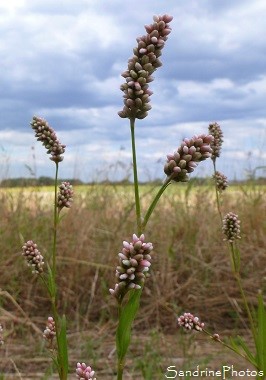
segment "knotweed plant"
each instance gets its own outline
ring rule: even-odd
[[[223,240],[227,243],[230,255],[232,272],[237,283],[242,299],[245,310],[248,318],[250,331],[253,338],[256,353],[254,354],[242,337],[238,336],[236,339],[231,337],[229,343],[221,339],[220,335],[216,333],[212,334],[205,329],[203,324],[200,323],[198,318],[189,313],[184,314],[178,318],[178,325],[187,330],[203,331],[215,341],[230,349],[250,363],[257,369],[256,378],[266,378],[266,311],[261,293],[258,297],[258,303],[257,314],[248,301],[242,284],[241,275],[241,256],[238,244],[239,239],[241,239],[241,224],[237,214],[231,211],[227,213],[223,218],[222,213],[219,195],[225,190],[228,185],[227,179],[225,175],[216,170],[216,159],[220,156],[223,139],[223,133],[218,123],[209,124],[209,132],[213,137],[213,141],[211,142],[212,152],[211,156],[214,168],[214,173],[213,177],[215,181],[217,207],[219,215],[221,219],[221,229],[224,236]]]
[[[153,252],[153,243],[149,242],[145,229],[161,196],[170,184],[189,181],[189,176],[203,160],[209,159],[213,161],[217,204],[225,239],[230,249],[232,268],[240,289],[249,320],[256,347],[256,355],[253,354],[241,340],[241,352],[233,340],[230,346],[222,340],[219,334],[210,334],[198,317],[187,312],[177,318],[178,326],[186,330],[207,333],[213,341],[221,343],[246,359],[257,368],[266,372],[266,314],[262,298],[260,295],[258,317],[256,323],[245,296],[240,279],[240,254],[237,243],[240,237],[240,223],[236,214],[230,212],[222,219],[220,196],[227,186],[226,176],[216,170],[216,160],[220,155],[224,136],[218,123],[209,124],[209,134],[198,134],[184,140],[167,155],[163,171],[166,177],[147,209],[143,212],[140,200],[135,132],[136,122],[147,117],[151,108],[150,99],[152,92],[149,87],[153,79],[152,75],[162,64],[160,57],[171,30],[170,23],[173,17],[166,14],[161,16],[154,16],[152,24],[145,26],[146,34],[137,38],[137,45],[133,50],[133,55],[128,61],[128,66],[122,74],[124,81],[120,88],[123,93],[123,108],[117,113],[120,117],[129,121],[131,137],[135,202],[135,230],[128,233],[133,237],[122,242],[114,274],[114,282],[109,290],[118,310],[118,323],[116,332],[117,380],[123,379],[127,353],[131,339],[131,330],[139,308],[143,288],[151,273]],[[34,116],[31,125],[38,141],[42,142],[55,166],[53,221],[52,248],[50,255],[43,255],[40,247],[34,240],[27,240],[22,246],[22,254],[33,275],[39,277],[46,287],[51,303],[51,311],[44,327],[43,336],[57,370],[60,380],[66,380],[68,376],[68,350],[66,328],[66,317],[59,314],[58,305],[59,290],[57,284],[58,275],[57,270],[57,236],[61,213],[64,208],[70,208],[73,201],[73,188],[69,182],[64,182],[58,186],[58,175],[59,165],[62,161],[66,146],[59,141],[55,132],[44,119]],[[75,370],[77,378],[96,380],[94,369],[85,363],[78,362]],[[0,324],[0,344],[3,340],[3,329]]]
[[[246,353],[245,350],[240,350],[238,346],[235,344],[233,338],[229,344],[225,339],[222,339],[221,335],[217,333],[213,334],[206,329],[205,323],[200,321],[199,317],[195,316],[190,313],[185,313],[177,318],[177,323],[178,327],[184,329],[187,333],[192,331],[201,332],[208,336],[212,341],[217,342],[241,357],[251,364],[257,369],[256,374],[259,374],[259,378],[264,378],[263,370],[262,372],[261,368],[263,367],[258,366],[256,362],[255,358],[253,358],[251,352],[246,348]],[[243,340],[238,336],[238,340],[244,344]]]
[[[52,249],[51,255],[44,258],[35,242],[29,239],[22,247],[22,253],[33,274],[39,276],[46,288],[51,302],[51,306],[52,316],[48,317],[46,327],[43,333],[43,337],[47,343],[47,348],[49,348],[52,356],[53,361],[57,369],[60,380],[66,380],[68,376],[68,358],[66,328],[66,319],[64,315],[60,317],[58,309],[57,267],[56,259],[57,253],[57,232],[60,219],[59,218],[60,213],[63,208],[69,208],[73,200],[73,189],[69,182],[63,182],[59,187],[58,193],[58,171],[59,165],[63,160],[63,153],[65,153],[65,146],[58,139],[56,133],[49,125],[47,121],[34,115],[31,126],[35,133],[37,140],[42,142],[55,166],[54,195],[53,220]]]
[[[254,309],[249,303],[242,284],[241,273],[241,254],[238,245],[238,240],[241,239],[241,223],[237,214],[231,211],[221,218],[221,227],[224,235],[224,239],[227,243],[230,256],[232,272],[237,283],[242,299],[243,303],[249,322],[249,326],[253,339],[256,350],[256,354],[254,355],[242,338],[238,339],[240,346],[239,348],[232,337],[231,340],[231,346],[237,353],[245,356],[247,360],[264,373],[264,377],[266,377],[266,310],[263,301],[263,295],[259,293],[258,300],[257,316]],[[216,195],[222,186],[223,188],[227,186],[227,178],[216,170],[216,160],[220,155],[223,139],[223,133],[220,127],[217,123],[209,125],[209,130],[214,137],[214,144],[213,148],[214,154],[212,158],[214,165],[214,175],[216,179]],[[217,195],[217,209],[221,217],[221,206]]]
[[[136,224],[137,234],[133,234],[132,242],[124,241],[122,250],[119,254],[119,264],[116,269],[116,284],[110,291],[117,301],[118,307],[119,321],[116,334],[117,364],[117,379],[122,380],[126,355],[131,340],[131,328],[139,307],[140,298],[145,281],[149,274],[151,263],[153,244],[145,242],[144,230],[162,194],[172,182],[185,182],[189,180],[189,174],[193,172],[199,163],[212,156],[211,144],[214,138],[210,135],[203,134],[184,139],[180,146],[171,154],[167,154],[167,160],[164,167],[166,178],[147,210],[146,213],[142,214],[139,190],[135,135],[135,125],[136,119],[143,119],[148,116],[148,112],[151,108],[150,101],[151,91],[148,84],[154,79],[151,75],[162,64],[159,59],[168,36],[171,31],[169,24],[172,20],[172,16],[164,15],[162,16],[154,16],[152,25],[145,26],[147,34],[136,39],[138,44],[133,50],[134,56],[128,60],[128,68],[122,75],[126,81],[120,86],[124,94],[124,108],[118,113],[120,117],[129,119],[131,135],[133,170],[135,197]]]
[[[72,186],[69,182],[63,182],[58,186],[58,175],[59,163],[63,161],[62,153],[65,153],[65,146],[58,139],[55,131],[49,125],[47,121],[34,115],[31,126],[35,133],[37,140],[42,142],[55,166],[54,195],[53,229],[51,261],[50,264],[48,258],[45,260],[38,248],[36,243],[30,240],[25,243],[22,248],[22,253],[27,263],[27,265],[31,267],[32,273],[39,276],[43,282],[48,292],[51,302],[52,316],[48,316],[46,327],[43,332],[43,338],[47,343],[47,347],[51,353],[53,361],[57,369],[60,380],[66,380],[68,377],[68,351],[66,331],[66,320],[65,315],[60,316],[58,310],[57,268],[56,258],[57,254],[57,232],[60,219],[60,213],[63,208],[70,208],[73,201],[74,192]],[[81,379],[94,379],[94,373],[90,367],[83,368],[83,365],[78,364],[77,375]],[[82,368],[85,370],[81,373]]]

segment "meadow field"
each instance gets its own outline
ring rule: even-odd
[[[133,341],[130,347],[125,374],[125,379],[165,379],[166,367],[194,368],[198,365],[210,368],[218,368],[223,364],[243,368],[244,362],[200,332],[185,333],[177,328],[176,316],[188,311],[199,317],[211,333],[217,333],[224,338],[241,332],[249,341],[249,335],[245,331],[247,319],[239,291],[232,275],[227,245],[223,240],[221,225],[215,202],[215,190],[212,184],[201,186],[192,183],[182,184],[171,184],[165,192],[151,218],[145,232],[146,240],[153,242],[154,250],[151,274],[143,291],[140,310],[134,325]],[[133,186],[109,185],[80,186],[75,189],[73,206],[68,210],[64,210],[58,233],[58,286],[60,290],[59,308],[66,315],[71,368],[75,379],[75,365],[77,361],[90,362],[97,374],[97,379],[115,379],[115,332],[117,320],[116,302],[109,292],[115,283],[115,269],[118,263],[117,257],[122,241],[130,238],[135,231],[134,202]],[[0,379],[52,379],[50,358],[42,338],[47,317],[51,312],[50,303],[41,282],[34,276],[26,265],[21,254],[24,241],[35,240],[44,257],[51,255],[52,239],[53,188],[34,188],[0,189],[0,322],[5,328],[5,345],[0,348]],[[256,306],[258,290],[262,290],[266,295],[266,186],[250,183],[243,185],[232,185],[223,193],[221,206],[223,215],[231,211],[238,214],[241,224],[241,239],[239,243],[241,254],[241,272],[244,288],[250,304]],[[150,185],[142,185],[140,191],[144,211],[156,189]]]

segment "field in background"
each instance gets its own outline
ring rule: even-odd
[[[167,189],[151,219],[145,233],[147,240],[154,244],[152,275],[145,285],[140,312],[134,326],[134,337],[128,364],[128,379],[164,379],[163,374],[170,365],[192,368],[198,364],[211,367],[212,363],[218,366],[228,361],[241,367],[240,361],[200,334],[184,335],[176,328],[176,315],[188,311],[199,316],[209,330],[226,335],[244,328],[245,322],[241,298],[231,274],[228,252],[222,236],[219,218],[216,210],[214,190],[211,186],[193,186],[189,184],[173,185]],[[129,186],[93,185],[75,188],[75,199],[71,209],[65,211],[59,230],[58,248],[59,264],[60,308],[67,315],[70,347],[70,358],[74,369],[76,360],[90,363],[97,372],[97,378],[113,379],[115,366],[114,335],[116,323],[116,304],[107,290],[115,284],[114,272],[123,240],[128,240],[135,231],[134,200],[133,188]],[[0,321],[8,332],[5,347],[1,349],[4,354],[0,364],[0,372],[21,371],[23,380],[28,372],[35,372],[32,379],[42,379],[40,373],[45,370],[50,360],[44,348],[42,334],[50,308],[43,285],[30,273],[21,256],[22,241],[35,240],[44,257],[50,256],[52,242],[52,203],[53,189],[48,188],[0,189]],[[266,187],[251,184],[244,186],[232,186],[224,194],[222,206],[223,214],[233,211],[240,216],[242,231],[242,239],[239,243],[242,255],[242,271],[244,286],[250,302],[255,305],[259,288],[266,292]],[[156,189],[148,185],[140,187],[144,212]],[[241,321],[236,315],[241,312]],[[3,379],[14,378],[14,374]]]

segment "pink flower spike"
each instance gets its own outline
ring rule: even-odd
[[[189,330],[202,331],[203,327],[204,327],[204,323],[200,322],[199,318],[190,313],[184,313],[184,314],[177,318],[177,321],[179,326],[185,328],[183,329]]]
[[[77,378],[80,380],[96,380],[95,376],[94,378],[95,373],[90,366],[86,366],[86,364],[84,363],[77,363],[76,374]]]
[[[194,135],[191,139],[185,138],[181,143],[178,149],[173,155],[173,159],[169,160],[169,158],[172,158],[172,155],[167,155],[167,160],[164,166],[164,171],[167,176],[167,181],[185,182],[189,180],[188,173],[191,173],[197,165],[200,162],[206,159],[211,156],[212,148],[209,142],[214,137],[210,136],[206,136],[204,133],[200,135]]]
[[[153,80],[152,74],[156,69],[162,65],[160,60],[161,52],[167,39],[171,31],[171,29],[168,23],[173,18],[167,14],[162,16],[154,16],[153,18],[154,22],[150,25],[145,25],[145,27],[147,34],[137,38],[138,45],[133,50],[134,53],[133,57],[128,60],[128,69],[122,73],[122,77],[127,79],[120,87],[121,91],[123,91],[124,105],[123,109],[118,113],[120,117],[132,119],[132,117],[142,119],[146,117],[151,107],[148,103],[151,102],[149,98],[152,94],[147,84]]]
[[[114,289],[109,289],[110,294],[117,298],[120,302],[128,291],[132,289],[141,289],[144,284],[145,280],[148,276],[147,272],[148,272],[151,265],[151,252],[153,248],[152,243],[144,241],[145,237],[143,233],[139,238],[136,234],[133,234],[131,242],[123,241],[123,251],[118,254],[119,260],[119,264],[116,268],[116,272],[115,276],[118,281]]]
[[[142,260],[140,263],[141,266],[146,267],[150,267],[151,265],[151,263],[147,260]]]

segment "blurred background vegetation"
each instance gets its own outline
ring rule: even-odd
[[[153,262],[151,275],[144,288],[140,311],[134,326],[134,336],[125,379],[163,379],[167,366],[176,365],[181,369],[190,368],[199,364],[203,366],[220,366],[224,363],[236,363],[241,369],[241,361],[199,333],[188,335],[177,329],[176,316],[184,312],[191,312],[205,322],[207,329],[224,337],[245,330],[246,319],[240,295],[232,275],[227,247],[223,239],[219,217],[215,205],[215,190],[211,179],[195,179],[186,184],[172,184],[161,199],[146,229],[146,239],[154,244]],[[65,211],[59,227],[58,244],[58,276],[61,312],[67,315],[71,362],[74,370],[76,361],[86,361],[97,371],[97,378],[114,379],[115,363],[114,341],[117,318],[116,303],[107,290],[115,285],[115,268],[118,263],[117,255],[121,249],[123,240],[129,240],[135,231],[134,202],[133,188],[128,182],[122,183],[81,184],[78,180],[74,185],[75,196],[72,208]],[[0,373],[10,373],[10,377],[2,375],[4,379],[13,379],[17,370],[23,379],[50,379],[52,374],[42,375],[51,361],[42,341],[42,332],[50,312],[50,304],[42,284],[26,265],[21,254],[22,241],[35,240],[45,259],[50,258],[52,243],[52,229],[53,189],[50,185],[50,178],[42,177],[37,179],[4,180],[0,189],[0,322],[4,325],[6,333],[6,344],[1,350]],[[230,211],[237,213],[241,222],[242,238],[239,242],[242,258],[241,271],[245,290],[251,304],[257,305],[257,291],[262,290],[266,295],[266,190],[265,179],[250,178],[244,182],[231,184],[222,197],[222,209],[224,215]],[[158,189],[157,182],[140,186],[143,211],[147,209],[150,201]]]

